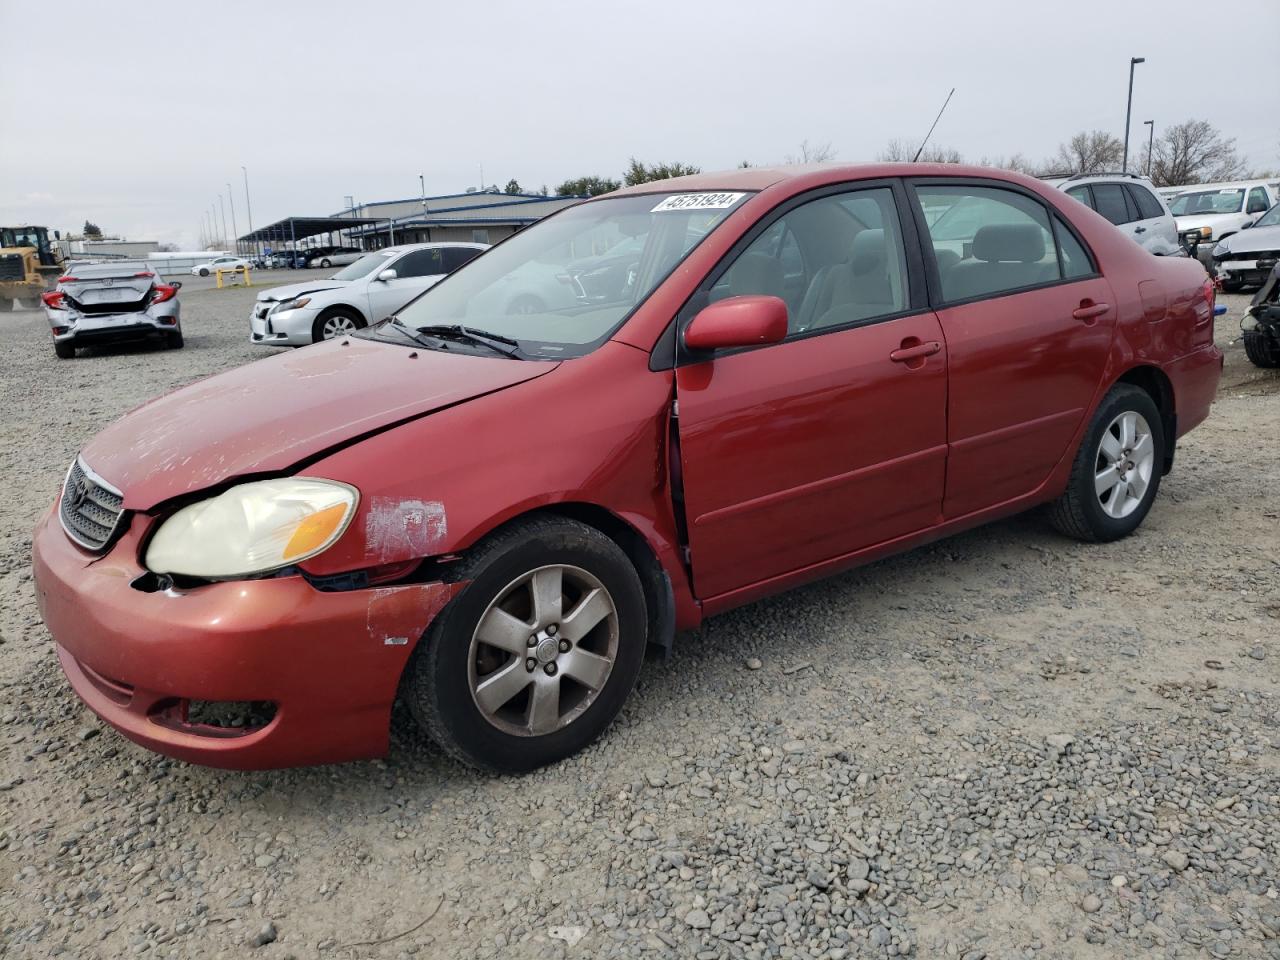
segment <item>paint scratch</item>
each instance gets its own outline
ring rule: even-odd
[[[447,524],[444,505],[439,501],[399,500],[388,497],[373,497],[366,518],[365,542],[368,559],[374,563],[386,563],[428,557],[438,552],[447,535]]]

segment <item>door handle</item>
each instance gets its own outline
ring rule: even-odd
[[[1146,227],[1139,226],[1135,228],[1134,232],[1139,234],[1146,232]]]
[[[943,345],[938,341],[928,341],[909,346],[903,346],[891,352],[889,356],[892,361],[904,363],[936,354],[941,351]]]
[[[1089,301],[1085,301],[1079,307],[1074,310],[1072,314],[1074,318],[1088,322],[1106,313],[1110,310],[1109,304],[1103,303],[1093,303]]]

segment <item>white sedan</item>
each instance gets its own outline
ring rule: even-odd
[[[242,258],[226,256],[220,256],[206,263],[198,264],[191,268],[191,274],[196,276],[207,277],[214,274],[218,270],[227,271],[250,267],[251,265],[248,261]]]

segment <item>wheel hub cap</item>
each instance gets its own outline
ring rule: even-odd
[[[1142,415],[1134,411],[1126,411],[1116,417],[1102,434],[1095,460],[1095,491],[1100,505],[1105,513],[1112,518],[1121,519],[1130,515],[1141,505],[1151,484],[1155,470],[1154,441],[1150,426]]]
[[[546,637],[539,642],[536,648],[536,658],[539,664],[544,665],[555,661],[559,654],[559,642],[550,637]]]

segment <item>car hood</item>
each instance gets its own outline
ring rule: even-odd
[[[266,359],[205,379],[138,407],[99,433],[80,451],[86,465],[123,493],[125,509],[145,510],[171,498],[213,487],[236,477],[284,471],[303,461],[369,434],[449,406],[547,374],[559,364],[417,349],[360,338],[330,341]]]
[[[1275,226],[1255,227],[1234,234],[1220,242],[1219,247],[1225,252],[1236,254],[1254,252],[1267,252],[1280,250],[1280,225]]]
[[[273,288],[259,292],[256,299],[260,302],[273,302],[290,300],[300,296],[348,286],[353,281],[336,280],[329,278],[318,278],[307,282],[302,282]]]
[[[1231,213],[1227,214],[1192,214],[1175,217],[1176,228],[1180,231],[1205,226],[1214,227],[1228,220],[1239,217],[1240,213]]]

